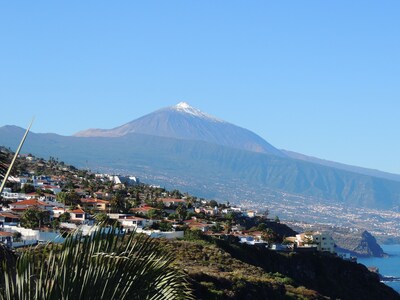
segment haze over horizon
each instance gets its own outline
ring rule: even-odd
[[[2,107],[0,126],[11,125],[26,127],[34,114],[37,118],[31,131],[40,133],[49,132],[68,135],[90,128],[110,129],[122,125],[158,109],[184,101],[206,113],[255,132],[275,147],[334,161],[400,174],[400,162],[397,157],[400,150],[399,132],[400,88],[398,84],[400,78],[399,3],[395,1],[380,3],[366,3],[361,1],[307,2],[268,3],[257,1],[251,5],[238,2],[170,2],[136,3],[124,1],[111,5],[105,2],[69,3],[55,3],[47,1],[40,3],[0,3],[0,31],[3,47],[0,47],[0,96]]]

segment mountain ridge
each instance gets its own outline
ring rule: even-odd
[[[120,137],[131,133],[135,133],[174,138],[190,140],[198,140],[249,151],[271,154],[284,157],[286,155],[259,136],[247,129],[235,125],[212,116],[192,107],[185,102],[181,102],[176,105],[160,109],[120,126],[110,129],[91,129],[79,132],[73,135],[79,137]]]

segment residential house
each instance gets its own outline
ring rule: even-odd
[[[26,194],[25,195],[25,199],[29,200],[32,199],[39,199],[40,195],[38,193],[34,192]]]
[[[66,211],[70,214],[70,221],[73,222],[84,223],[86,219],[86,215],[85,211],[80,208],[75,209]]]
[[[160,198],[156,201],[161,201],[164,205],[166,207],[178,206],[180,204],[186,207],[187,205],[187,201],[183,199],[167,198]]]
[[[87,211],[89,210],[94,211],[100,212],[98,211],[105,212],[110,209],[110,202],[106,200],[104,200],[93,198],[81,198],[80,200],[81,204],[80,207]]]
[[[298,247],[314,247],[319,251],[326,252],[335,253],[335,245],[334,241],[332,237],[329,233],[316,231],[317,232],[307,232],[299,234],[296,235],[296,237],[295,242]]]
[[[219,212],[218,207],[213,207],[215,208],[209,207],[199,207],[194,209],[194,211],[197,213],[204,213],[205,215],[214,216],[219,214]]]
[[[15,200],[19,199],[19,193],[13,193],[11,188],[4,188],[2,194],[1,192],[1,196],[6,200],[8,200],[17,201]]]
[[[248,210],[244,212],[243,215],[248,217],[250,218],[254,218],[256,215],[257,211],[253,210]]]
[[[17,215],[10,212],[0,212],[0,226],[3,227],[6,225],[11,226],[17,226],[20,221],[20,217]]]
[[[107,192],[103,192],[99,191],[94,193],[93,194],[96,199],[107,200],[111,200],[112,196],[113,195]]]
[[[50,204],[40,201],[36,199],[27,199],[29,200],[25,200],[9,204],[10,209],[13,211],[17,212],[21,212],[26,210],[30,208],[37,208],[41,210],[45,210],[52,211],[54,206]]]
[[[154,210],[159,210],[159,209],[149,206],[143,206],[141,207],[133,208],[130,210],[132,213],[139,214],[145,216],[147,216],[149,212],[149,211]]]
[[[42,191],[43,190],[47,190],[51,191],[55,194],[57,194],[61,192],[63,190],[58,186],[48,185],[45,185],[41,186]]]
[[[191,229],[196,230],[200,230],[203,232],[210,231],[210,226],[212,225],[208,224],[201,222],[200,222],[195,218],[193,218],[189,220],[185,220],[184,223],[186,225]]]
[[[56,201],[56,196],[54,194],[44,193],[43,195],[38,198],[43,201],[48,201],[52,202]]]
[[[150,226],[153,224],[154,220],[151,220],[138,217],[134,216],[120,216],[118,220],[118,221],[123,227],[125,229],[129,231],[133,231],[138,229],[140,228],[141,229],[145,227]]]
[[[4,244],[9,247],[12,247],[13,239],[13,233],[10,232],[0,231],[0,242]]]

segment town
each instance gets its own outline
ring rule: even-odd
[[[97,174],[66,165],[53,157],[47,161],[28,155],[20,155],[16,168],[18,172],[10,179],[1,195],[3,206],[0,215],[0,240],[8,246],[17,248],[39,243],[63,241],[63,234],[76,230],[89,234],[99,224],[117,225],[125,231],[147,234],[151,237],[168,239],[202,235],[225,239],[235,239],[240,243],[264,247],[279,251],[314,251],[335,252],[335,244],[331,236],[320,232],[309,232],[298,234],[285,225],[281,224],[278,216],[270,217],[267,209],[259,212],[241,207],[195,197],[177,190],[169,191],[161,187],[142,184],[138,177],[101,174]]]

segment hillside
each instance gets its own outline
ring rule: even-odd
[[[177,258],[176,265],[185,269],[194,284],[197,299],[336,299],[399,299],[399,295],[394,291],[380,282],[378,275],[370,272],[362,265],[342,260],[334,256],[302,253],[281,254],[265,249],[250,246],[240,245],[221,240],[209,240],[203,241],[161,241],[164,246],[176,253]]]
[[[379,282],[377,275],[368,271],[364,266],[342,260],[335,256],[329,254],[309,253],[280,253],[261,247],[243,245],[238,243],[237,237],[220,232],[215,235],[204,235],[198,230],[186,228],[184,239],[178,240],[153,239],[153,241],[160,244],[161,250],[173,253],[175,257],[173,267],[183,270],[191,283],[197,299],[325,299],[329,298],[352,299],[379,299],[398,299],[399,295],[390,288]],[[93,174],[65,164],[53,158],[48,161],[38,158],[30,160],[23,157],[18,159],[15,168],[17,173],[38,173],[50,175],[57,174],[64,178],[63,190],[67,192],[86,185],[88,190],[98,191],[108,189],[110,193],[121,195],[127,194],[135,195],[135,199],[125,198],[119,201],[142,201],[152,203],[150,199],[159,197],[163,191],[170,195],[174,194],[178,197],[182,194],[178,191],[169,192],[163,189],[144,185],[133,186],[128,188],[119,187],[115,190],[109,189],[110,185],[108,181],[97,180]],[[249,218],[242,215],[229,220],[236,222],[249,231],[253,227],[257,230],[264,230],[271,229],[279,242],[286,236],[291,236],[296,233],[284,224],[265,219],[261,217]],[[3,257],[8,257],[9,264],[13,263],[13,254],[2,247]],[[222,224],[228,221],[220,216],[208,218]],[[189,195],[185,195],[193,202],[197,198]],[[127,207],[124,203],[120,202],[121,207]]]
[[[400,181],[400,175],[381,171],[377,170],[354,166],[340,163],[309,156],[291,151],[280,150],[289,157],[296,159],[305,161],[322,165],[352,172],[370,176],[375,177],[384,178],[390,180],[396,181]]]
[[[66,162],[77,166],[94,170],[112,170],[119,173],[133,173],[142,178],[149,178],[152,182],[169,187],[175,187],[203,197],[222,199],[236,199],[243,193],[253,193],[255,201],[262,201],[258,191],[262,190],[278,197],[280,193],[289,193],[335,201],[350,207],[362,207],[384,209],[391,209],[400,205],[400,182],[364,175],[294,159],[240,150],[209,143],[138,134],[129,134],[114,138],[98,137],[85,138],[77,137],[68,137],[52,134],[40,134],[30,133],[24,146],[24,152],[31,153],[41,157],[56,157]],[[0,144],[15,149],[24,130],[14,126],[0,127]]]

